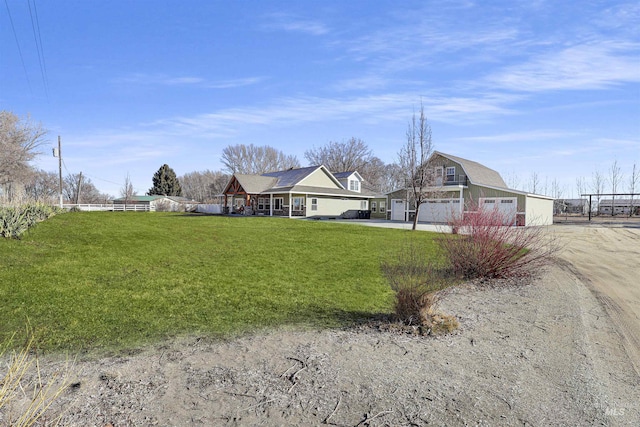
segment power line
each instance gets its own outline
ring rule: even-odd
[[[46,69],[46,64],[44,54],[37,10],[36,4],[35,0],[33,0],[33,12],[32,14],[31,1],[27,0],[35,42],[39,61],[40,69],[46,96],[47,100],[49,99],[48,82],[47,74]],[[34,12],[35,14],[35,22],[34,20]]]
[[[33,95],[33,93],[26,67],[17,35],[11,14],[7,0],[5,0],[5,3],[14,36],[18,50],[21,61],[28,85],[31,95]]]

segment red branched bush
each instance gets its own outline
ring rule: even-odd
[[[463,214],[452,218],[450,225],[456,233],[439,241],[454,272],[467,279],[484,278],[508,278],[530,276],[535,274],[552,260],[558,249],[555,238],[542,227],[531,226],[527,227],[507,225],[513,223],[513,213],[502,212],[495,208],[483,208],[476,205]]]

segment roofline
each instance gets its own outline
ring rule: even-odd
[[[346,188],[340,182],[327,167],[322,164],[323,165],[321,165],[317,167],[323,169],[329,176],[331,180],[341,188],[346,190]]]
[[[545,199],[552,200],[557,200],[554,198],[549,196],[537,194],[535,193],[531,193],[524,191],[514,189],[498,187],[482,184],[473,184],[480,187],[484,187],[500,191],[506,191],[522,195],[528,196]]]
[[[467,159],[457,156],[450,155],[436,150],[434,150],[430,158],[437,154],[459,164],[462,168],[467,178],[471,184],[478,185],[482,185],[487,187],[491,187],[491,186],[484,184],[474,182],[471,178],[463,163],[461,163],[457,160],[456,160],[451,157],[457,157],[468,162],[472,162],[477,164],[485,168],[494,172],[504,181],[502,177],[499,172],[494,169],[490,168],[485,165],[475,161]]]
[[[472,179],[470,177],[463,164],[458,161],[451,158],[452,155],[449,155],[436,150],[434,150],[431,156],[432,157],[436,155],[436,154],[446,158],[460,165],[464,172],[466,177],[470,183],[477,185],[480,185],[475,183],[474,183]],[[471,161],[467,159],[463,159],[469,161]],[[481,165],[485,167],[487,166]]]
[[[537,194],[509,188],[503,187],[492,186],[484,184],[472,184],[478,187],[482,187],[499,191],[504,191],[527,196],[544,199],[553,200],[557,200],[554,198],[549,196]],[[441,187],[432,187],[438,189],[441,191],[448,191],[445,189],[450,188],[453,190],[458,190],[463,189],[469,187],[459,186],[445,186]],[[403,190],[410,191],[410,188],[401,188],[384,194],[387,196],[395,192]],[[438,190],[433,191],[437,192]]]
[[[368,199],[375,198],[375,196],[360,194],[346,194],[328,193],[318,192],[310,191],[312,192],[304,191],[294,191],[290,189],[282,191],[278,191],[274,189],[275,190],[268,190],[257,194],[259,195],[263,195],[285,194],[283,193],[290,194],[296,194],[319,195],[337,197],[362,198],[366,198]]]

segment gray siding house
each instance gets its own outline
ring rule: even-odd
[[[312,166],[308,167],[292,169],[258,175],[234,174],[223,191],[225,213],[240,213],[248,215],[283,216],[290,217],[338,217],[349,211],[368,210],[371,196],[362,190],[362,179],[356,171],[339,174],[340,180],[324,166]]]
[[[431,195],[428,201],[420,205],[418,222],[445,223],[454,215],[459,215],[483,207],[491,207],[500,210],[513,219],[512,224],[527,226],[553,224],[553,198],[508,188],[506,184],[498,172],[474,161],[436,151],[429,159],[429,163],[433,169],[433,184],[427,189]],[[387,194],[387,216],[389,220],[406,221],[413,220],[416,209],[410,189],[399,189]]]

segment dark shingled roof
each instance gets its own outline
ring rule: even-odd
[[[272,188],[290,187],[296,184],[316,170],[321,166],[309,166],[311,167],[300,168],[274,172],[262,174],[261,177],[272,177],[277,179],[276,183],[274,184]]]
[[[347,172],[343,172],[333,173],[334,177],[338,178],[336,179],[341,179],[346,178],[353,174],[356,171],[345,171]]]

